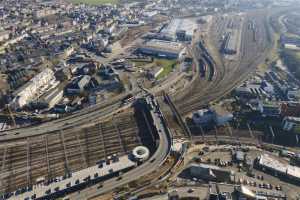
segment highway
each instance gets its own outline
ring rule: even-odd
[[[270,49],[268,37],[265,25],[266,16],[262,13],[255,18],[255,20],[262,23],[258,26],[262,29],[259,33],[261,36],[260,44],[250,41],[250,34],[244,27],[242,33],[241,56],[241,61],[228,66],[219,63],[217,59],[213,58],[210,60],[213,64],[211,70],[214,70],[214,75],[211,80],[204,80],[197,74],[191,83],[193,84],[186,90],[177,92],[171,97],[175,99],[175,104],[179,109],[180,114],[186,115],[200,108],[204,105],[214,101],[220,98],[229,92],[244,80],[249,74],[255,70],[258,65],[264,61]],[[128,94],[124,94],[108,101],[82,110],[70,116],[56,120],[51,121],[37,126],[16,129],[0,132],[0,142],[4,144],[9,141],[16,141],[20,138],[26,138],[44,134],[50,134],[60,130],[75,131],[90,126],[98,121],[105,120],[122,110],[127,108],[131,105],[122,106],[120,100]],[[160,108],[155,106],[154,99],[151,106],[156,110],[151,112],[155,124],[158,128],[159,140],[158,148],[154,154],[147,162],[123,175],[121,180],[113,179],[106,181],[99,190],[97,185],[86,189],[79,194],[70,195],[71,199],[86,199],[103,194],[152,172],[161,165],[169,154],[172,143],[172,137],[168,128],[164,124]],[[203,56],[203,50],[197,45],[193,47],[193,56],[197,59]],[[248,17],[254,17],[253,15],[258,13],[250,13]],[[140,91],[133,91],[132,94],[137,95]],[[230,137],[227,141],[232,141]],[[207,138],[207,141],[213,139]]]
[[[0,132],[0,142],[23,138],[30,137],[62,130],[69,129],[74,129],[78,128],[82,126],[86,126],[92,123],[99,121],[107,120],[110,117],[127,108],[130,107],[130,104],[126,105],[122,105],[121,99],[126,97],[127,93],[118,96],[110,101],[95,105],[82,110],[71,115],[66,117],[55,120],[50,121],[39,125],[13,129]],[[137,94],[137,91],[133,91],[133,94]]]
[[[32,142],[25,138],[22,143],[20,137],[19,140],[11,138],[11,142],[3,142],[0,148],[5,151],[2,158],[5,162],[1,161],[2,169],[1,176],[6,176],[6,181],[18,181],[18,186],[27,176],[27,182],[32,180],[34,182],[38,176],[53,177],[49,174],[56,175],[63,175],[65,170],[74,167],[75,161],[73,158],[77,158],[76,165],[76,169],[79,170],[84,166],[95,163],[94,159],[102,159],[106,157],[99,154],[112,155],[107,151],[121,153],[122,146],[113,146],[111,142],[116,145],[124,143],[125,135],[132,132],[134,136],[134,131],[132,125],[128,124],[127,119],[122,120],[126,123],[122,125],[116,125],[123,130],[119,131],[119,135],[112,132],[111,124],[93,124],[94,128],[88,125],[86,129],[87,133],[80,127],[75,127],[59,133],[31,137]],[[159,106],[154,98],[148,96],[147,101],[150,106],[153,123],[156,128],[159,138],[159,143],[155,152],[150,159],[138,167],[122,175],[122,180],[111,179],[104,183],[102,188],[99,191],[96,184],[94,187],[86,188],[87,192],[83,191],[80,193],[82,196],[77,197],[77,193],[74,193],[75,198],[79,198],[102,194],[131,181],[139,179],[142,175],[147,175],[160,167],[167,158],[170,152],[172,143],[172,137],[167,126],[165,124],[164,119],[159,109]],[[11,159],[18,159],[18,166],[22,164],[23,168],[16,168],[14,161],[12,168],[5,164],[12,162]],[[15,146],[18,151],[10,149],[8,151],[9,153],[6,157],[6,149],[9,147],[5,144],[9,144]],[[42,152],[35,158],[30,155],[34,152]],[[29,171],[31,167],[35,168],[39,166],[40,170]],[[75,151],[70,151],[74,146],[77,150]],[[115,124],[116,122],[108,121],[107,123]],[[49,173],[48,175],[41,171],[41,169]],[[14,185],[8,185],[11,189],[15,187]],[[107,140],[109,145],[102,143]],[[90,140],[89,145],[84,140]],[[86,139],[84,134],[89,134]],[[102,148],[96,148],[97,144]],[[125,146],[130,147],[128,142]],[[123,139],[118,140],[122,135]],[[7,179],[7,176],[14,176]],[[99,139],[103,142],[99,144]],[[88,146],[83,148],[83,144]],[[46,155],[43,153],[46,149]],[[55,158],[52,156],[55,152]],[[82,159],[83,162],[77,162]],[[36,164],[31,166],[32,162]],[[58,166],[59,163],[59,168],[53,168]],[[93,152],[97,149],[98,152]],[[11,153],[16,153],[17,156]],[[126,117],[125,113],[122,114]],[[16,146],[18,143],[20,146]],[[54,158],[56,161],[54,164]],[[45,162],[39,162],[43,160]],[[119,123],[124,123],[120,121]]]

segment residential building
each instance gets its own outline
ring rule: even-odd
[[[262,103],[260,106],[260,110],[263,117],[279,117],[281,112],[280,107],[280,105],[275,103],[268,102],[266,103]]]
[[[82,75],[84,76],[80,76],[73,80],[73,82],[67,86],[67,89],[66,90],[68,94],[78,94],[84,91],[87,87],[91,80],[91,76],[87,75]]]
[[[31,101],[38,97],[38,96],[43,94],[52,81],[55,81],[55,78],[53,70],[47,68],[38,74],[27,83],[15,92],[14,93],[15,99],[14,97],[13,104],[14,104],[16,108],[21,108],[27,104]]]
[[[296,117],[300,117],[300,102],[283,102],[281,105],[281,116],[285,117],[289,116]]]
[[[283,130],[288,131],[292,131],[299,132],[300,134],[300,117],[294,117],[288,116],[283,119],[282,126]]]

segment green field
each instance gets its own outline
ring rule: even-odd
[[[160,79],[166,76],[173,71],[173,69],[177,67],[177,63],[176,60],[160,59],[155,59],[156,66],[157,65],[161,67],[163,67],[164,70],[157,76],[157,79]]]
[[[69,2],[77,4],[75,3],[84,3],[92,5],[98,5],[110,3],[112,4],[116,4],[120,1],[118,0],[68,0]]]

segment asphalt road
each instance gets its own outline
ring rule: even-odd
[[[159,145],[156,151],[152,157],[147,161],[138,167],[122,175],[122,179],[118,180],[117,178],[111,179],[101,184],[104,186],[97,190],[97,185],[90,187],[84,190],[79,193],[75,193],[67,197],[70,199],[76,199],[80,200],[92,198],[111,191],[116,188],[138,179],[154,171],[160,167],[165,160],[169,154],[171,149],[171,136],[168,129],[166,130],[163,125],[163,122],[160,117],[160,111],[156,110],[152,110],[151,113],[152,116],[159,135]]]

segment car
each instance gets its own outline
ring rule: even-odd
[[[194,189],[190,188],[190,190],[189,188],[187,192],[190,193],[194,192]]]
[[[120,176],[116,179],[117,181],[122,180],[122,176]]]
[[[101,184],[97,186],[97,189],[99,189],[103,187],[103,185]]]
[[[241,184],[243,183],[243,179],[241,177],[239,180],[240,185]]]
[[[277,189],[275,190],[281,191],[282,189],[283,188],[279,185],[278,184],[275,188]]]

